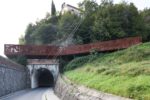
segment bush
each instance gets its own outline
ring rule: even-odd
[[[97,54],[99,53],[95,54],[96,53],[88,55],[87,56],[79,57],[78,57],[74,59],[70,62],[69,63],[66,67],[65,65],[65,69],[64,67],[65,71],[72,70],[79,67],[83,66],[83,65],[91,62],[98,58],[98,57],[102,55],[103,54]]]
[[[86,56],[82,57],[79,57],[73,60],[65,67],[65,71],[72,70],[76,68],[80,67],[87,63],[90,57]]]
[[[137,98],[139,100],[143,100],[143,98],[138,96],[138,94],[141,94],[142,92],[147,90],[150,86],[137,85],[133,85],[128,88],[128,93],[130,98]]]
[[[107,68],[103,67],[99,68],[96,70],[97,75],[98,74],[99,74],[107,70]]]

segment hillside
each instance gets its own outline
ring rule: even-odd
[[[73,60],[66,66],[65,70],[65,75],[71,80],[80,85],[84,85],[90,88],[93,88],[97,90],[102,91],[109,93],[139,100],[150,100],[150,49],[150,41],[149,43],[145,43],[138,45],[132,47],[124,50],[118,51],[112,53],[108,53],[102,54],[94,53],[90,55],[76,58]]]

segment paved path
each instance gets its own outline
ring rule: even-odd
[[[36,89],[33,89],[20,91],[9,95],[2,98],[0,100],[60,100],[53,92],[53,90],[49,88],[40,88]]]

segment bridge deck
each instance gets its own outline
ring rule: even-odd
[[[6,56],[22,55],[29,56],[53,56],[51,57],[58,55],[58,56],[67,55],[79,54],[88,53],[93,49],[100,52],[106,51],[110,51],[122,49],[130,47],[130,46],[138,44],[142,42],[142,41],[141,37],[132,37],[128,38],[121,39],[106,41],[93,43],[81,45],[74,45],[66,47],[51,46],[47,45],[17,45],[9,44],[5,44],[5,49],[4,51]]]

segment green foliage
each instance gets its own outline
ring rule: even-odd
[[[51,15],[54,16],[56,15],[56,10],[55,5],[53,1],[54,0],[52,0],[51,9]]]
[[[143,38],[144,41],[150,41],[150,9],[146,9],[144,10],[140,13],[142,17],[142,21],[144,21],[141,23],[145,24],[143,26],[143,32],[141,34]]]
[[[75,58],[75,59],[70,62],[69,61],[69,65],[68,63],[66,67],[65,65],[65,71],[72,70],[77,68],[81,66],[84,66],[87,62],[91,62],[97,58],[99,56],[101,56],[101,54],[93,53],[91,55],[80,57]]]
[[[94,33],[92,28],[94,24],[96,13],[97,15],[98,5],[94,0],[85,0],[79,4],[80,7],[84,12],[82,16],[83,16],[83,20],[80,26],[78,31],[76,32],[75,39],[81,41],[78,43],[83,43],[83,44],[92,42],[96,39],[92,38],[94,37]]]
[[[92,49],[91,51],[90,49],[90,54],[93,55],[97,55],[98,53],[96,49]]]
[[[27,62],[27,58],[24,56],[18,56],[16,57],[15,55],[14,57],[10,57],[8,58],[16,62],[17,63],[21,64],[22,65],[26,66]]]
[[[86,63],[89,59],[91,57],[79,57],[69,63],[65,68],[66,71],[71,70],[84,65],[85,63],[86,65]]]
[[[45,18],[41,20],[36,22],[36,24],[29,24],[29,26],[27,28],[25,36],[25,44],[50,44],[54,42],[55,41],[61,40],[62,39],[67,36],[69,36],[69,35],[76,26],[78,21],[80,20],[79,16],[76,15],[69,12],[66,13],[60,16],[49,16],[49,14],[47,14],[46,18]],[[21,40],[23,40],[22,38]]]
[[[113,0],[102,0],[100,5],[98,5],[95,1],[91,0],[85,0],[79,4],[80,8],[84,11],[83,16],[84,20],[76,34],[75,38],[81,42],[84,43],[88,43],[98,41],[110,40],[115,39],[133,36],[140,36],[144,29],[143,24],[142,18],[134,4],[132,3],[129,4],[125,2],[123,2],[119,4],[113,4]],[[144,36],[147,38],[147,35]]]
[[[58,35],[59,38],[63,38],[67,36],[69,36],[69,33],[70,35],[76,26],[77,28],[77,24],[80,20],[80,17],[70,12],[67,12],[62,15],[61,16],[58,23],[58,27],[59,31],[57,35]]]
[[[138,11],[134,4],[132,3],[128,4],[130,3],[123,2],[119,4],[115,4],[114,5],[113,0],[101,0],[101,4],[99,5],[96,1],[92,0],[84,0],[79,4],[79,8],[81,11],[81,15],[77,15],[72,13],[73,12],[67,12],[61,15],[62,14],[58,15],[57,16],[55,6],[53,1],[52,0],[51,9],[51,16],[48,12],[45,18],[41,20],[36,22],[36,24],[29,24],[26,30],[24,38],[20,37],[20,42],[23,44],[49,44],[66,39],[72,32],[75,28],[75,34],[73,34],[71,38],[72,38],[74,43],[79,44],[92,43],[90,42],[109,40],[127,37],[138,36],[142,36],[144,41],[149,41],[150,39],[150,31],[149,23],[150,10],[146,9],[142,11]],[[79,28],[76,30],[78,26],[79,24]],[[80,26],[79,22],[81,22]]]
[[[21,35],[21,37],[19,39],[19,44],[23,45],[24,43],[25,45],[25,39],[23,35]]]
[[[145,85],[147,86],[141,85],[132,85],[127,89],[128,91],[130,99],[131,98],[138,98],[140,100],[144,100],[144,97],[140,97],[139,95],[144,91],[148,90],[150,87],[150,85]]]
[[[30,23],[27,27],[25,34],[24,40],[25,38],[25,44],[33,44],[34,43],[34,39],[32,37],[32,32],[36,29],[35,25],[31,24]]]
[[[35,41],[34,40],[34,44],[46,44],[50,43],[55,40],[56,35],[57,31],[56,26],[55,26],[51,24],[44,24],[40,25],[38,28],[34,29],[36,30],[34,31],[32,36]]]
[[[35,23],[37,24],[29,24],[26,30],[24,40],[26,45],[27,44],[38,44],[36,45],[43,44],[49,44],[54,41],[56,40],[57,32],[58,31],[57,27],[58,17],[54,16],[53,17],[49,17],[47,16],[46,18],[41,20],[37,22]],[[23,40],[23,38],[20,39]]]
[[[92,88],[102,91],[118,95],[135,99],[140,100],[149,100],[150,98],[150,75],[150,42],[142,44],[138,45],[137,45],[130,48],[112,53],[100,55],[97,55],[94,59],[89,62],[90,61],[86,59],[91,59],[91,56],[80,57],[80,59],[75,59],[70,62],[67,66],[71,66],[73,64],[77,64],[75,69],[70,70],[65,72],[65,75],[70,79],[78,84],[81,84],[86,86]],[[87,61],[80,65],[84,59]]]
[[[143,75],[135,77],[125,76],[127,75],[121,76],[117,76],[107,75],[97,74],[90,72],[85,72],[81,69],[77,70],[71,71],[70,72],[66,72],[65,75],[75,83],[77,84],[81,84],[90,88],[93,88],[97,90],[118,95],[125,97],[130,98],[137,100],[149,100],[150,98],[150,94],[149,96],[150,90],[150,85],[149,79],[150,81],[150,76],[143,76]]]
[[[138,34],[141,33],[140,29],[141,23],[138,21],[140,21],[140,17],[137,8],[131,3],[132,4],[123,3],[125,2],[118,4],[114,4],[111,2],[106,2],[108,3],[103,2],[102,5],[100,5],[96,16],[93,28],[96,40],[102,40],[100,41],[114,39],[125,37],[140,35]]]

